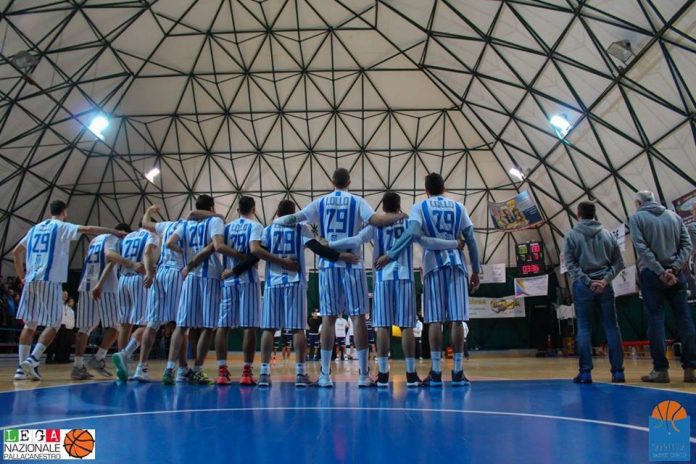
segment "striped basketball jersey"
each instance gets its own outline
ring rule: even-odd
[[[120,241],[118,237],[110,234],[102,234],[91,240],[83,265],[81,278],[78,291],[83,292],[90,292],[98,282],[106,265],[106,250],[118,252],[120,248]],[[102,289],[104,293],[117,293],[118,277],[116,272],[111,272],[107,278]]]
[[[309,223],[319,224],[321,237],[331,242],[354,236],[359,231],[366,225],[374,214],[372,207],[362,198],[345,191],[338,190],[312,202],[300,212]],[[350,250],[360,258],[360,262],[355,265],[341,261],[332,262],[324,258],[319,258],[319,268],[336,267],[349,267],[362,268],[362,248]]]
[[[151,237],[150,232],[144,229],[140,229],[130,233],[120,242],[120,255],[127,259],[136,262],[142,262],[145,248],[148,241]],[[120,275],[129,275],[136,274],[135,270],[121,266],[120,271]]]
[[[187,263],[212,242],[213,237],[218,236],[223,236],[225,227],[223,221],[218,217],[211,217],[201,220],[190,220],[182,221],[176,229],[175,233],[184,243],[182,249],[184,252],[184,259]],[[222,272],[222,264],[217,253],[212,253],[207,260],[197,267],[191,270],[189,274],[201,277],[219,279]]]
[[[261,242],[262,246],[268,250],[272,254],[285,258],[291,258],[298,262],[299,268],[298,272],[288,270],[277,264],[269,262],[266,265],[266,275],[265,280],[266,286],[278,286],[306,282],[305,257],[305,244],[314,239],[313,235],[308,226],[300,224],[292,226],[285,226],[277,224],[273,224],[265,228]]]
[[[160,245],[160,258],[156,266],[172,268],[180,270],[185,266],[184,256],[166,247],[166,244],[170,237],[175,233],[177,229],[185,220],[181,220],[174,221],[165,221],[156,224],[155,229],[157,236],[160,236],[158,241],[154,235],[148,244]],[[184,245],[184,240],[181,236],[176,245],[183,249]]]
[[[441,196],[436,196],[425,199],[413,205],[409,219],[420,223],[423,236],[451,240],[455,240],[462,235],[466,229],[473,226],[464,206],[460,203]],[[463,254],[460,249],[442,250],[434,250],[424,249],[423,262],[424,273],[427,274],[436,269],[444,267],[458,267],[467,272]]]
[[[250,241],[261,241],[263,233],[263,227],[259,222],[244,218],[240,218],[229,223],[225,227],[224,232],[225,244],[239,252],[246,254],[250,254]],[[229,285],[250,282],[259,282],[259,278],[257,266],[253,267],[239,276],[232,276],[225,280],[225,285]],[[231,269],[239,264],[239,260],[225,256],[223,258],[223,265],[224,269]]]
[[[79,226],[69,223],[54,219],[48,219],[32,227],[20,242],[26,249],[26,259],[25,263],[26,277],[26,282],[39,281],[45,281],[62,283],[67,281],[70,242],[79,239]]]

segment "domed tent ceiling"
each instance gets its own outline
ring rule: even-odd
[[[110,224],[124,220],[134,224],[149,203],[163,204],[165,217],[176,217],[189,209],[197,193],[212,193],[228,219],[234,216],[238,195],[247,193],[259,199],[258,216],[270,222],[278,200],[289,194],[301,206],[330,189],[329,175],[338,165],[352,169],[352,190],[363,195],[376,207],[385,188],[402,192],[406,206],[422,196],[422,179],[429,170],[444,173],[452,196],[464,201],[477,228],[477,238],[487,262],[511,262],[513,242],[543,237],[555,262],[564,231],[572,225],[574,204],[591,196],[600,202],[599,216],[611,228],[621,223],[632,211],[632,191],[651,188],[666,202],[694,188],[696,173],[694,94],[696,87],[696,7],[689,1],[626,0],[584,1],[331,1],[325,0],[93,1],[68,3],[26,0],[1,2],[0,33],[0,235],[4,274],[10,272],[10,251],[30,225],[43,217],[50,198],[68,198],[72,222]],[[532,192],[547,223],[537,230],[508,234],[495,231],[487,213],[487,202],[504,200],[525,189]],[[606,52],[610,43],[630,40],[632,54],[624,64]],[[563,140],[548,123],[553,114],[563,114],[572,126]],[[102,141],[86,128],[98,113],[110,119]],[[152,184],[143,174],[155,166],[162,171]],[[527,175],[523,183],[508,173],[515,165]],[[38,59],[28,65],[17,58],[26,50]]]

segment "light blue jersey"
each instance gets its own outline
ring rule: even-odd
[[[182,254],[177,253],[165,246],[170,237],[175,233],[177,229],[185,220],[178,220],[176,221],[168,221],[157,223],[155,227],[156,234],[161,238],[159,245],[160,247],[160,257],[157,266],[160,267],[166,267],[181,270],[185,265],[184,258]],[[182,250],[184,246],[184,240],[181,236],[177,244]],[[158,245],[157,241],[153,239],[149,244]]]
[[[239,252],[247,255],[251,254],[250,247],[250,242],[255,241],[261,241],[263,233],[263,226],[257,221],[244,218],[240,218],[227,224],[224,229],[225,244]],[[224,286],[235,284],[260,281],[257,266],[253,266],[252,268],[238,276],[232,276],[224,281]],[[232,269],[240,263],[240,260],[224,256],[223,259],[223,267],[226,269]]]
[[[265,282],[267,287],[279,286],[297,283],[306,283],[305,254],[305,244],[314,239],[313,235],[308,226],[300,224],[292,226],[286,226],[274,224],[265,228],[261,242],[262,246],[267,249],[270,253],[283,258],[292,258],[299,264],[299,271],[290,271],[275,263],[270,262],[266,263],[266,277]]]
[[[90,292],[99,281],[106,265],[106,250],[118,252],[120,248],[120,241],[118,237],[110,234],[101,234],[93,239],[90,243],[88,251],[83,264],[81,278],[78,291],[83,292]],[[118,286],[118,277],[116,272],[111,272],[107,278],[102,289],[103,293],[116,293]]]
[[[121,241],[120,248],[120,254],[126,259],[136,262],[142,262],[145,248],[147,243],[151,238],[150,232],[144,229],[140,229],[130,233]],[[130,275],[137,274],[135,270],[121,266],[120,271],[120,275]]]
[[[27,234],[20,242],[26,249],[26,259],[25,263],[26,277],[26,282],[41,281],[63,283],[67,281],[70,242],[76,240],[80,237],[79,226],[69,223],[54,219],[48,219],[32,227]]]
[[[224,232],[224,223],[219,217],[210,217],[202,220],[192,220],[182,221],[176,229],[175,234],[185,242],[182,248],[184,252],[184,258],[187,262],[192,259],[211,243],[215,236],[223,236]],[[217,253],[213,253],[205,262],[190,271],[190,274],[200,277],[219,279],[222,272],[222,264]]]

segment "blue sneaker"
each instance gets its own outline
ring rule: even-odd
[[[612,377],[611,382],[614,383],[624,383],[626,382],[624,372],[622,371],[617,371],[612,373]]]
[[[573,380],[574,383],[579,384],[591,384],[592,382],[592,377],[590,372],[580,372]]]
[[[442,387],[443,384],[442,379],[442,372],[435,372],[431,370],[427,378],[423,380],[422,384],[426,387]]]
[[[458,387],[469,386],[470,384],[468,378],[464,375],[463,370],[462,371],[456,372],[452,371],[452,381],[451,385],[454,387]]]

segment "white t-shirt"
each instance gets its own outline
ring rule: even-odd
[[[64,325],[66,329],[71,330],[75,327],[75,314],[73,309],[69,305],[65,304],[63,306],[63,312],[61,324]]]
[[[422,338],[423,324],[419,319],[416,323],[416,325],[413,330],[414,336],[416,338]]]
[[[346,320],[342,318],[337,318],[335,324],[335,336],[339,338],[343,338],[346,336],[346,332],[348,324]]]
[[[354,335],[354,330],[352,321],[349,317],[347,320],[348,331],[347,329],[347,336],[349,336],[349,337]]]
[[[70,242],[76,240],[80,237],[79,226],[74,224],[54,219],[48,219],[32,227],[20,242],[26,249],[26,259],[25,263],[26,273],[26,282],[39,281],[45,281],[63,283],[67,281],[67,276],[69,257]]]
[[[114,251],[118,253],[120,248],[120,240],[117,236],[109,234],[101,234],[93,239],[90,243],[87,254],[83,263],[81,279],[78,290],[81,292],[90,292],[98,282],[107,264],[106,259],[106,250]],[[102,291],[106,293],[117,293],[118,279],[117,273],[114,269],[109,275],[105,281]]]

